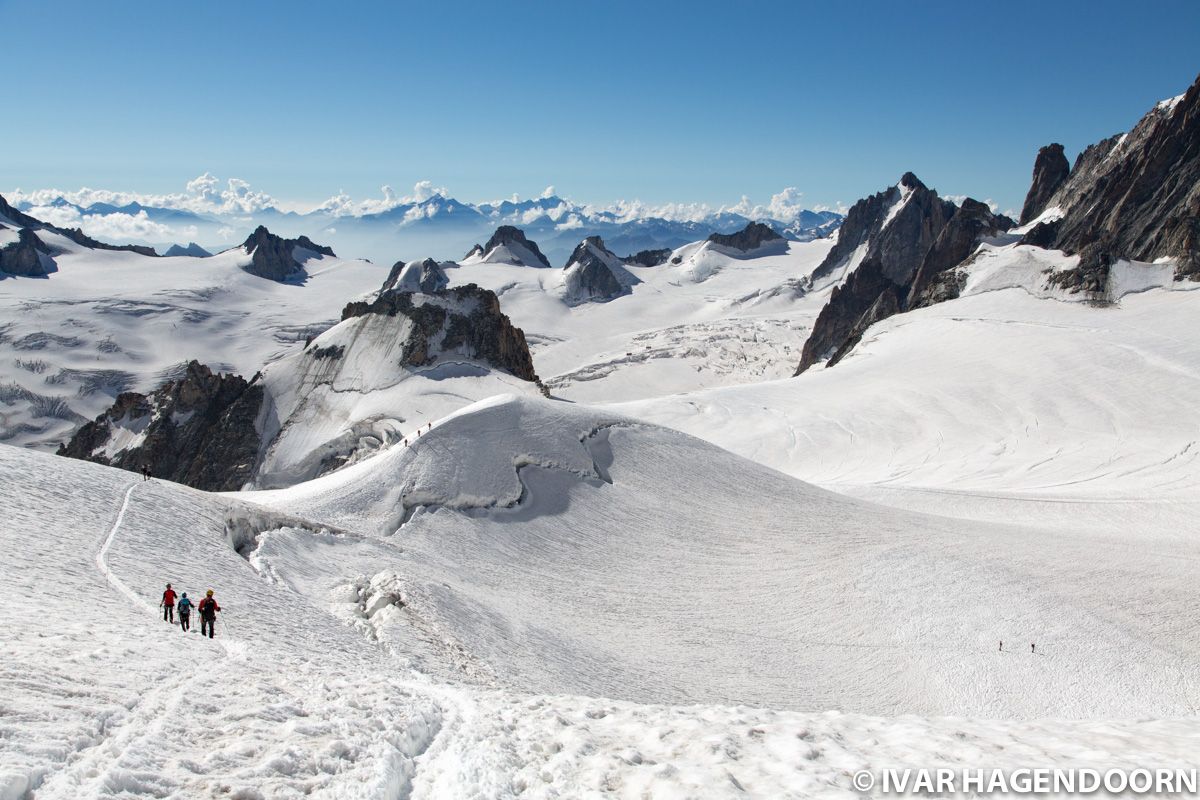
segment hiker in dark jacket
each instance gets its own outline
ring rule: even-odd
[[[214,631],[216,615],[221,609],[213,597],[214,593],[211,589],[206,592],[206,597],[202,600],[198,606],[201,620],[201,635],[204,636],[207,625],[207,634],[211,640],[214,636]]]

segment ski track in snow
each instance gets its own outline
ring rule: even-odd
[[[111,571],[106,561],[106,555],[112,544],[116,535],[122,524],[134,490],[137,485],[136,481],[131,483],[125,491],[117,514],[108,532],[95,556],[95,562],[101,573],[110,584],[128,598],[130,601],[148,611],[154,611],[144,599],[135,593]]]

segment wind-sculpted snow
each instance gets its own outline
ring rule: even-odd
[[[248,496],[258,502],[280,504],[317,518],[341,520],[340,524],[382,535],[392,535],[416,510],[443,508],[461,511],[514,508],[526,495],[521,472],[532,465],[565,472],[580,480],[604,481],[605,476],[588,447],[589,438],[612,424],[633,424],[631,420],[575,408],[567,404],[534,401],[531,396],[497,395],[450,414],[418,437],[415,432],[404,442],[398,442],[376,457],[317,480],[276,492],[259,492]]]
[[[600,411],[533,398],[511,397],[482,402],[438,423],[418,441],[314,482],[247,498],[359,533],[363,539],[330,541],[313,553],[303,536],[272,536],[258,556],[300,576],[296,585],[315,597],[341,592],[360,575],[402,574],[403,594],[429,629],[447,632],[476,674],[523,692],[584,694],[641,702],[748,704],[791,709],[835,708],[862,713],[962,714],[1019,718],[1189,714],[1193,708],[1190,624],[1191,571],[1177,555],[1197,548],[1176,538],[1141,555],[1099,546],[1082,531],[1050,536],[1032,519],[1016,525],[935,517],[864,503],[818,489],[684,435]],[[1151,626],[1138,621],[1149,607],[1163,612]]]
[[[756,796],[852,796],[852,771],[897,765],[1028,767],[1030,763],[1112,767],[1188,763],[1198,743],[1194,714],[1197,654],[1191,650],[1195,535],[1142,532],[1133,546],[1112,527],[1074,528],[1069,508],[1040,528],[1029,514],[1019,526],[908,514],[832,495],[687,437],[603,411],[512,396],[479,404],[438,422],[414,443],[284,492],[214,496],[79,461],[0,446],[6,557],[0,560],[0,628],[6,632],[0,675],[0,791],[6,797],[353,797]],[[152,609],[165,581],[194,596],[213,586],[223,609],[215,641],[181,633]],[[427,502],[393,536],[379,523],[403,510],[408,489]],[[862,716],[854,711],[954,714],[956,718]],[[1093,720],[1007,722],[1083,715]],[[110,575],[142,602],[109,588]],[[1145,509],[1135,503],[1119,513],[1127,520]]]

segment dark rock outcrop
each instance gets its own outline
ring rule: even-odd
[[[163,255],[165,257],[174,257],[181,256],[198,257],[202,258],[211,256],[212,254],[194,242],[191,242],[185,247],[175,244],[168,248]]]
[[[874,258],[879,260],[885,275],[898,285],[908,283],[941,230],[957,209],[952,202],[941,199],[934,191],[927,188],[912,172],[903,175],[898,185],[859,201],[850,210],[839,231],[838,241],[813,274],[814,282],[847,265],[860,246],[867,244],[864,260]]]
[[[17,241],[0,248],[0,272],[8,275],[24,277],[44,277],[57,270],[48,248],[36,235],[31,228],[20,228]]]
[[[1052,247],[1057,235],[1059,224],[1058,220],[1038,222],[1020,238],[1019,244],[1048,248]]]
[[[1100,241],[1110,258],[1152,261],[1166,256],[1176,259],[1176,280],[1200,278],[1200,77],[1182,96],[1157,104],[1129,133],[1104,140],[1081,152],[1067,179],[1047,202],[1064,210],[1050,247],[1070,253],[1083,253],[1088,246]],[[1099,262],[1092,260],[1080,267],[1094,276]]]
[[[412,366],[426,365],[436,360],[435,345],[441,351],[457,351],[525,380],[540,384],[523,331],[512,325],[508,317],[502,313],[495,293],[472,284],[454,287],[432,295],[415,295],[411,292],[392,290],[381,293],[374,301],[349,303],[343,310],[342,320],[370,314],[393,316],[402,315],[412,320],[414,331],[402,351],[402,363]]]
[[[304,253],[297,254],[297,249],[331,257],[336,256],[331,248],[315,244],[306,235],[295,239],[284,239],[271,233],[265,226],[259,225],[241,246],[252,256],[252,263],[242,269],[254,275],[281,282],[295,281],[304,277]]]
[[[589,236],[575,248],[565,268],[565,291],[564,300],[569,304],[588,302],[605,302],[630,292],[632,286],[640,281],[625,269],[621,260],[607,249],[600,236]]]
[[[712,233],[707,240],[718,245],[744,251],[754,250],[769,242],[782,240],[785,238],[768,225],[758,222],[750,222],[741,230],[731,234]]]
[[[982,239],[997,235],[1014,227],[1016,223],[1008,217],[994,214],[986,204],[967,197],[943,228],[923,259],[908,288],[908,293],[903,305],[907,309],[916,308],[950,299],[958,295],[951,287],[961,289],[961,281],[939,281],[938,277],[959,265],[973,253]]]
[[[119,395],[113,406],[98,418],[80,428],[58,454],[136,471],[146,465],[154,476],[210,491],[239,490],[253,475],[261,442],[255,424],[263,399],[262,386],[236,375],[218,374],[192,360],[181,378],[168,382],[150,395],[129,392]],[[107,455],[104,450],[112,447],[118,429],[124,429],[121,435],[133,439],[136,444]]]
[[[485,256],[486,252],[481,244],[476,243],[471,249],[463,258],[464,261],[474,257],[480,257]]]
[[[1064,153],[1063,145],[1055,142],[1040,149],[1035,162],[1031,186],[1024,203],[1020,216],[1020,224],[1024,225],[1033,220],[1047,208],[1051,198],[1067,179],[1071,170],[1070,165]]]
[[[440,291],[448,287],[449,279],[443,267],[432,258],[427,258],[420,262],[409,262],[399,261],[394,264],[381,289],[382,293],[397,288],[411,291],[419,291],[429,293]]]
[[[801,373],[813,365],[827,359],[831,365],[846,355],[861,338],[862,334],[870,324],[898,312],[905,289],[885,276],[882,262],[873,256],[865,260],[850,274],[842,285],[834,288],[829,301],[819,314],[803,350],[801,361],[796,373]]]
[[[666,263],[671,256],[672,250],[668,248],[661,249],[643,250],[633,255],[623,258],[624,263],[635,266],[650,267],[658,266]]]
[[[1066,290],[1070,294],[1086,294],[1095,302],[1106,302],[1108,279],[1112,264],[1117,260],[1108,241],[1100,240],[1087,244],[1080,253],[1079,265],[1071,269],[1047,273],[1046,285]]]
[[[806,341],[796,375],[824,359],[840,360],[860,339],[865,326],[905,309],[909,292],[924,265],[921,281],[925,284],[939,271],[970,243],[977,244],[981,231],[992,229],[989,223],[1010,225],[1012,220],[998,221],[983,204],[974,203],[936,251],[935,246],[959,208],[928,188],[911,173],[904,174],[899,185],[859,201],[850,209],[834,247],[814,273],[814,281],[849,265],[855,252],[865,248],[863,260],[835,291],[814,324],[813,331]],[[932,250],[934,259],[925,267]]]
[[[550,263],[540,250],[535,242],[527,238],[521,229],[508,225],[504,225],[497,228],[483,248],[484,252],[489,254],[497,247],[504,245],[519,245],[531,253],[537,263],[528,266],[543,266],[549,268]]]

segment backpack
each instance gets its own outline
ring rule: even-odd
[[[193,605],[190,599],[185,597],[179,600],[178,605],[178,611],[182,614],[189,614],[192,606]]]

